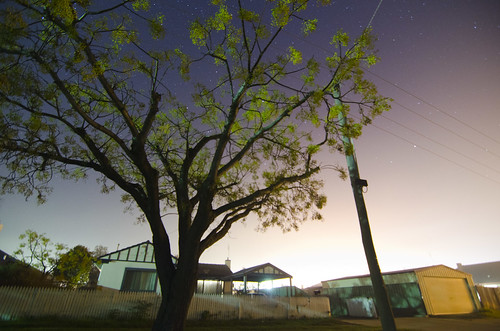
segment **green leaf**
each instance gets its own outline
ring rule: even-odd
[[[289,9],[288,1],[284,0],[282,0],[277,3],[276,7],[272,9],[272,15],[273,19],[272,21],[272,25],[276,27],[282,28],[288,24],[290,19],[290,7]]]
[[[302,53],[294,48],[295,47],[290,46],[288,50],[289,50],[289,55],[291,60],[294,65],[302,63]]]
[[[153,39],[160,39],[164,37],[165,35],[165,30],[163,26],[165,16],[163,15],[159,15],[154,18],[154,19],[149,21],[149,25],[151,33]]]
[[[311,155],[316,153],[320,151],[320,147],[319,145],[311,144],[312,145],[308,145],[307,149],[307,153]]]
[[[208,31],[206,29],[203,24],[202,25],[199,21],[195,21],[191,23],[190,30],[190,38],[193,44],[197,46],[204,46],[206,43],[205,39],[208,35]]]
[[[260,16],[255,12],[241,8],[239,12],[238,11],[239,17],[239,18],[245,21],[252,22],[256,22],[259,20]]]
[[[316,30],[318,21],[318,19],[312,19],[308,20],[303,21],[302,32],[305,36],[307,36]]]
[[[341,28],[334,36],[331,41],[330,44],[334,45],[347,46],[349,42],[350,39],[348,35],[346,34]]]
[[[148,0],[134,0],[132,4],[132,8],[136,11],[148,11],[150,8],[150,4]]]
[[[73,9],[72,1],[70,0],[50,0],[49,3],[48,7],[52,14],[62,19],[66,24],[73,22],[76,18],[76,12],[74,8]]]
[[[378,61],[379,59],[373,54],[369,55],[366,59],[366,63],[370,66],[375,65]]]

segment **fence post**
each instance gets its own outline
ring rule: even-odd
[[[240,299],[238,302],[238,319],[241,320],[242,318],[242,308],[243,310],[242,306],[241,301]]]

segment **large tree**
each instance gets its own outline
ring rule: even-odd
[[[340,136],[358,137],[362,126],[388,107],[387,100],[379,95],[374,86],[363,78],[362,64],[374,65],[373,38],[367,30],[353,41],[341,31],[332,36],[329,57],[303,59],[303,51],[294,47],[291,36],[302,29],[302,39],[314,32],[317,21],[307,15],[308,0],[282,0],[259,2],[259,12],[245,7],[246,1],[214,1],[207,15],[192,21],[185,42],[191,42],[191,47],[176,48],[168,28],[170,23],[157,13],[150,13],[147,0],[118,0],[102,2],[87,0],[3,0],[0,17],[0,152],[8,173],[2,176],[2,191],[37,195],[42,203],[50,180],[56,175],[66,179],[82,179],[90,171],[96,173],[104,191],[117,187],[124,192],[124,200],[137,205],[151,229],[162,298],[154,330],[182,330],[195,287],[199,256],[209,247],[225,236],[233,224],[253,213],[257,215],[263,227],[278,226],[285,230],[296,229],[303,220],[321,218],[319,211],[327,200],[320,190],[318,153],[323,146],[334,151],[345,151]],[[165,209],[175,209],[177,214],[178,261],[175,265],[171,258],[173,244],[162,219]],[[348,117],[352,107],[359,116],[350,118],[341,130],[335,124],[340,110]],[[343,85],[342,107],[334,106],[333,86]]]

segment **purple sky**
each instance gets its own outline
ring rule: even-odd
[[[369,186],[365,198],[375,244],[382,272],[438,264],[455,267],[457,262],[465,264],[500,260],[498,238],[500,224],[500,2],[492,0],[391,1],[384,0],[371,25],[379,38],[377,45],[382,61],[367,74],[377,85],[381,93],[394,99],[393,109],[376,120],[355,143],[361,177],[368,180]],[[354,202],[349,182],[340,180],[334,172],[324,172],[325,190],[329,201],[323,212],[325,222],[311,222],[303,225],[300,231],[284,234],[278,229],[270,229],[264,233],[256,232],[257,221],[250,217],[246,223],[235,225],[228,236],[207,251],[200,260],[207,263],[223,263],[227,257],[231,258],[233,271],[269,262],[294,276],[295,286],[308,286],[324,280],[369,272],[363,250]],[[110,251],[132,245],[151,238],[148,225],[135,225],[136,215],[124,213],[118,192],[101,196],[97,184],[90,178],[86,183],[54,182],[54,191],[45,205],[37,206],[35,201],[26,202],[22,196],[3,196],[0,201],[0,221],[4,226],[0,234],[0,249],[12,254],[19,244],[18,236],[27,229],[43,232],[54,241],[73,246],[81,243],[92,249],[98,244],[107,246]],[[336,1],[330,8],[317,13],[321,23],[317,38],[308,43],[293,34],[288,35],[297,47],[305,47],[319,57],[325,57],[324,46],[331,34],[340,27],[353,34],[360,33],[372,16],[378,2],[372,0],[348,1]],[[178,1],[168,14],[188,19],[202,10],[193,1]],[[345,159],[341,155],[323,155],[324,163],[345,165]]]

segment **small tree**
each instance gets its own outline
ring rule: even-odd
[[[94,263],[90,271],[89,276],[89,280],[87,284],[88,289],[89,288],[96,288],[97,286],[98,280],[100,273],[100,266],[98,265],[99,261],[98,258],[108,253],[108,248],[102,245],[96,245],[92,253],[92,255],[94,258],[96,263]]]
[[[58,260],[53,272],[54,278],[70,287],[76,287],[86,285],[89,280],[90,273],[94,265],[95,259],[92,253],[85,246],[77,245],[66,253],[62,254]]]
[[[225,236],[233,224],[253,213],[260,219],[262,227],[279,226],[285,231],[298,228],[302,221],[321,218],[319,211],[327,201],[320,189],[318,151],[327,146],[333,151],[344,151],[335,118],[340,110],[349,116],[347,94],[354,94],[350,102],[357,104],[359,119],[349,118],[341,133],[349,137],[359,137],[363,125],[388,108],[387,102],[363,76],[361,64],[372,65],[377,59],[373,52],[373,37],[367,32],[351,42],[342,31],[333,36],[332,43],[349,51],[344,53],[333,47],[325,59],[304,59],[301,50],[296,48],[284,30],[298,25],[305,37],[314,31],[317,20],[306,15],[308,0],[279,0],[263,2],[259,13],[243,6],[246,1],[233,1],[230,8],[223,0],[214,0],[212,14],[193,20],[188,35],[195,48],[171,49],[165,47],[164,16],[149,13],[146,0],[104,2],[60,0],[56,1],[4,0],[0,13],[0,154],[10,174],[2,177],[2,191],[36,195],[43,203],[49,180],[56,174],[67,179],[83,179],[89,170],[97,173],[104,193],[118,186],[124,193],[124,200],[136,204],[151,228],[162,298],[154,330],[182,330],[195,288],[199,256],[209,247]],[[162,219],[164,208],[177,211],[178,264],[171,262],[172,244]],[[346,85],[343,109],[333,107],[332,87],[337,84]],[[183,78],[182,89],[190,88],[191,99],[182,99],[178,85]],[[145,22],[150,29],[149,37],[137,28]],[[287,45],[282,51],[274,48],[279,39]]]
[[[102,245],[97,245],[91,253],[93,257],[97,259],[98,258],[108,253],[108,248]]]
[[[62,252],[66,247],[64,244],[58,243],[54,244],[46,235],[45,233],[39,234],[37,232],[28,229],[18,237],[23,242],[21,242],[18,249],[14,252],[14,256],[26,264],[41,271],[46,276],[50,274],[54,269],[59,258]]]

